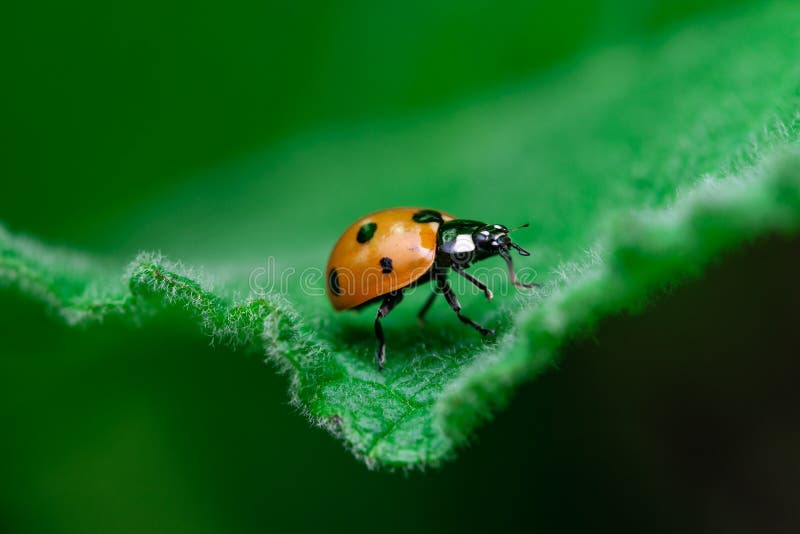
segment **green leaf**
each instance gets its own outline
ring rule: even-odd
[[[796,232],[800,226],[800,75],[795,61],[800,12],[778,3],[773,8],[688,22],[650,42],[595,50],[550,75],[412,118],[324,131],[303,136],[237,168],[223,170],[158,199],[127,218],[109,222],[108,232],[120,250],[132,251],[157,237],[161,249],[206,265],[205,271],[193,270],[155,253],[141,253],[124,272],[119,263],[45,245],[0,227],[0,283],[45,303],[69,324],[80,325],[113,316],[143,324],[166,308],[180,308],[193,317],[214,342],[262,355],[290,376],[290,398],[313,422],[328,429],[369,466],[424,467],[452,457],[458,445],[468,441],[478,425],[509,400],[515,387],[555,363],[563,343],[588,331],[605,315],[638,309],[665,288],[699,271],[722,252],[767,232]],[[544,288],[534,295],[501,294],[490,305],[469,294],[464,299],[466,313],[498,330],[497,339],[483,341],[439,302],[426,329],[416,328],[413,309],[425,297],[415,296],[385,320],[388,343],[387,370],[379,374],[373,360],[372,313],[335,315],[319,291],[324,280],[316,275],[340,231],[358,215],[392,205],[425,205],[467,217],[511,225],[532,223],[514,237],[535,254],[516,263],[534,269]],[[289,272],[297,275],[271,292],[250,292],[254,273]],[[277,262],[259,271],[268,255]]]

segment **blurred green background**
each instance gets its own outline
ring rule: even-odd
[[[800,296],[792,279],[797,242],[773,239],[730,259],[700,282],[683,288],[641,317],[608,320],[597,335],[570,348],[561,369],[530,385],[462,457],[440,471],[402,476],[369,472],[332,439],[287,406],[286,381],[256,358],[208,346],[208,340],[184,317],[159,317],[146,331],[112,321],[76,332],[53,320],[42,306],[8,291],[0,295],[0,530],[11,532],[232,532],[302,530],[448,531],[528,526],[545,532],[598,530],[603,526],[630,532],[793,532],[800,523],[792,491],[800,477],[796,455],[800,439],[786,424],[798,399],[789,377],[797,377],[798,365],[790,358],[792,303]],[[582,1],[559,2],[407,2],[400,5],[369,2],[271,4],[263,3],[14,3],[0,19],[3,72],[0,87],[0,219],[12,229],[115,258],[130,259],[134,246],[159,247],[118,234],[153,199],[207,180],[226,180],[226,169],[309,132],[396,120],[534,78],[542,79],[593,46],[646,41],[685,19],[759,8],[744,2]],[[739,314],[726,299],[733,292],[751,314]],[[768,284],[741,284],[759,277],[766,264],[771,274]],[[684,312],[717,319],[702,326]],[[772,349],[756,361],[766,338]],[[691,367],[705,371],[688,378],[684,371]]]
[[[405,2],[401,5],[345,0],[334,5],[323,2],[274,3],[270,2],[193,3],[127,2],[113,4],[85,2],[12,3],[0,19],[0,42],[4,67],[0,96],[3,113],[0,144],[0,172],[5,178],[0,213],[10,227],[48,238],[101,248],[105,219],[124,213],[173,183],[182,183],[229,161],[243,158],[304,129],[397,117],[495,86],[525,80],[592,45],[641,39],[683,19],[724,6],[730,11],[743,1],[685,1],[570,0],[563,2]]]

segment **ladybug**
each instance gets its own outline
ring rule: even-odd
[[[473,263],[494,256],[500,256],[507,264],[511,282],[518,288],[540,287],[537,283],[521,283],[514,272],[510,249],[515,249],[523,256],[531,255],[509,238],[509,228],[502,225],[457,218],[444,212],[421,208],[393,208],[375,212],[360,219],[345,230],[334,247],[327,265],[327,294],[335,310],[358,309],[380,301],[373,327],[379,344],[376,353],[379,370],[383,370],[385,359],[385,340],[381,322],[403,299],[404,290],[428,282],[435,282],[434,292],[430,295],[418,314],[421,325],[436,296],[441,293],[461,321],[473,327],[484,336],[495,334],[493,330],[484,327],[462,314],[460,302],[446,279],[450,268],[480,289],[489,301],[494,296],[488,286],[464,270]]]

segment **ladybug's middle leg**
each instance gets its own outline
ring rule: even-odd
[[[465,316],[461,312],[461,305],[447,280],[443,276],[436,279],[437,286],[444,294],[446,299],[461,321],[471,326],[480,332],[484,336],[489,335],[493,335],[496,331],[484,327]]]
[[[403,297],[403,292],[401,290],[393,292],[387,294],[377,312],[374,324],[375,331],[379,346],[376,352],[376,359],[378,363],[379,370],[383,370],[385,359],[385,339],[380,320],[388,315],[396,305],[400,303]]]

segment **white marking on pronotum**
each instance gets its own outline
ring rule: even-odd
[[[471,235],[467,234],[457,235],[452,251],[456,253],[461,253],[472,252],[475,248]]]

